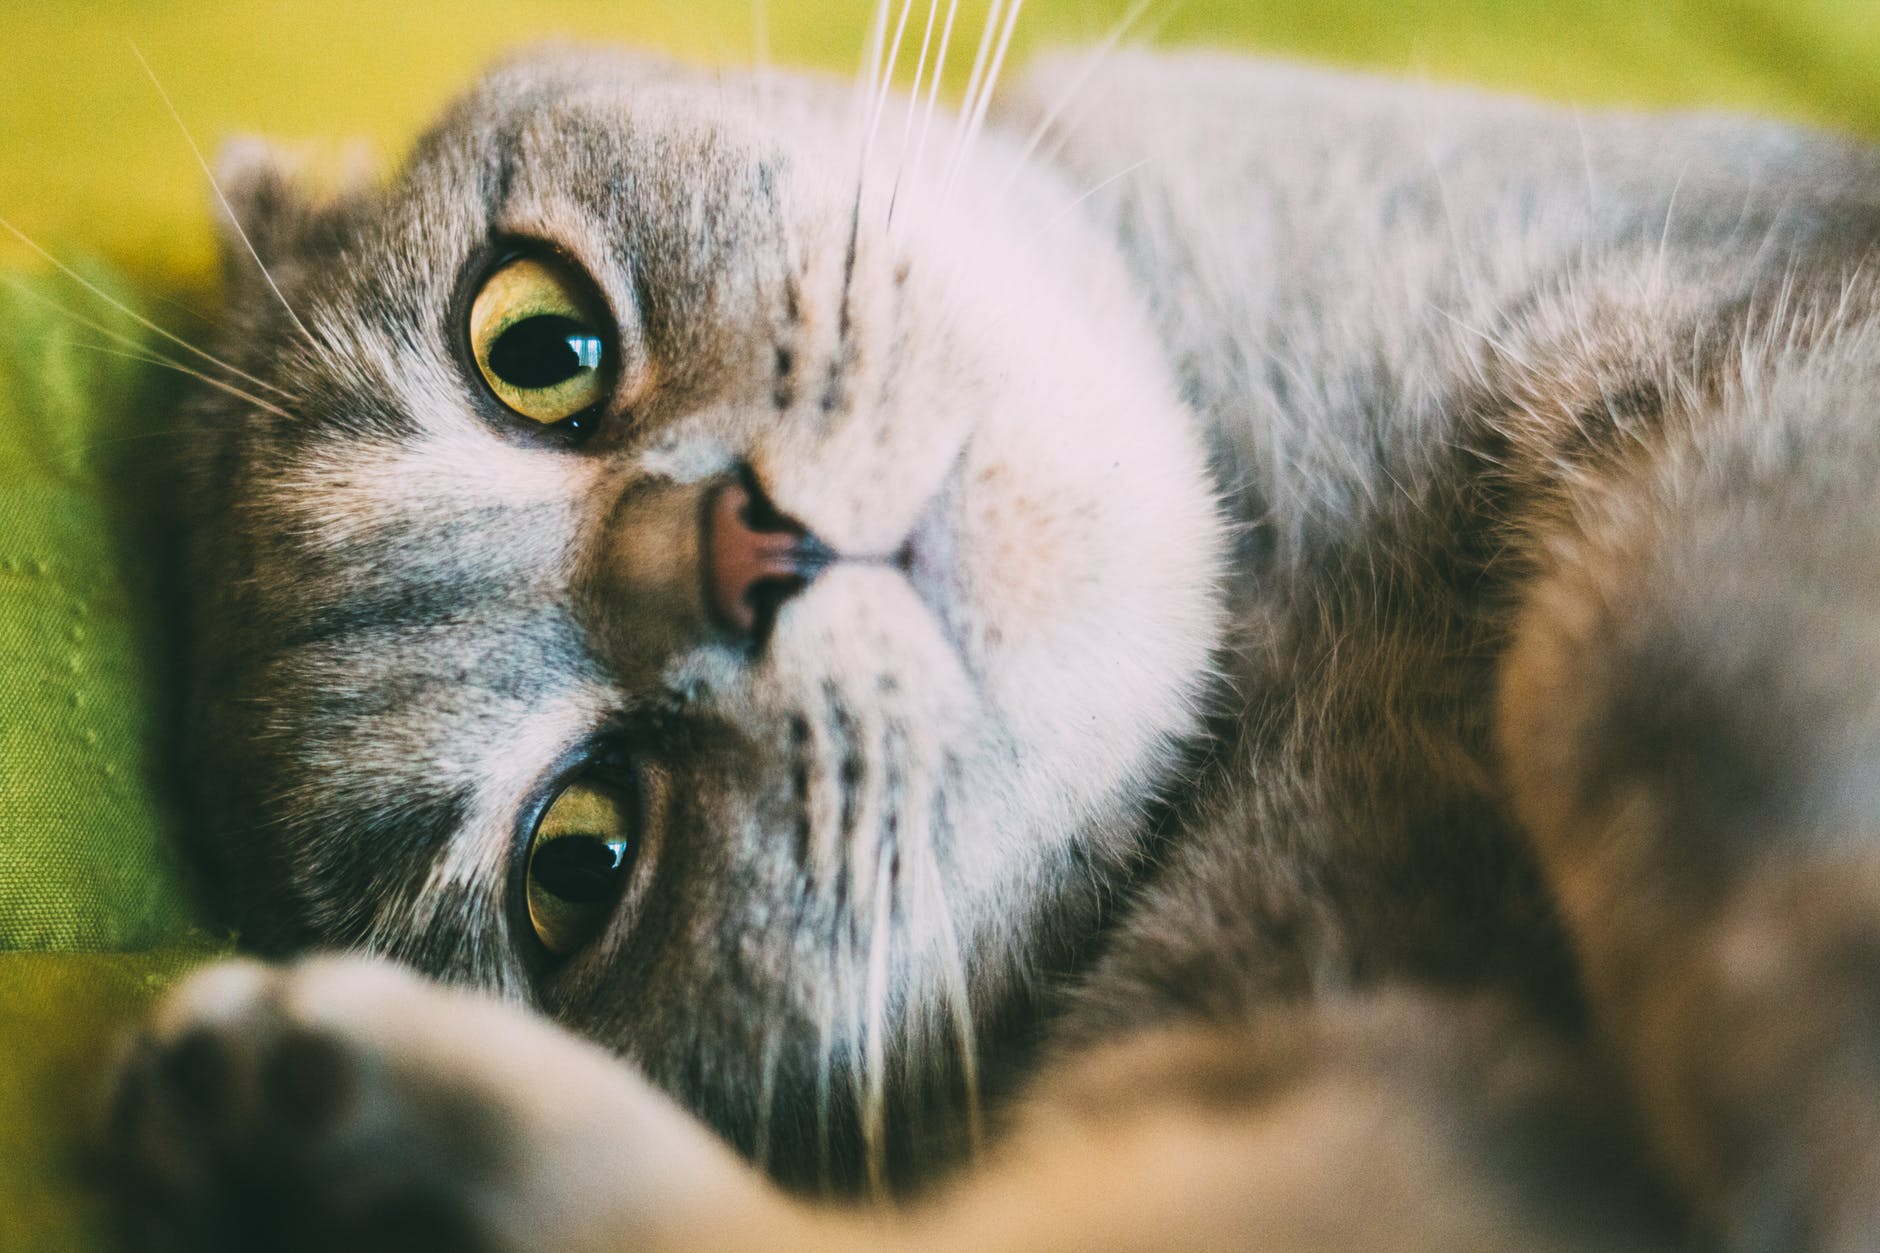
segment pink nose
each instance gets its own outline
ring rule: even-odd
[[[708,612],[715,623],[747,643],[761,647],[783,602],[808,585],[832,557],[828,549],[801,525],[779,513],[749,478],[720,485],[707,499],[703,520],[704,592]]]

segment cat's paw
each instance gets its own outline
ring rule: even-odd
[[[325,959],[283,968],[231,962],[193,977],[166,1002],[120,1073],[113,1128],[132,1245],[144,1249],[233,1250],[688,1248],[704,1244],[774,1247],[802,1218],[708,1131],[618,1059],[520,1007],[435,985],[394,967],[359,959]]]
[[[114,1097],[111,1134],[122,1181],[123,1215],[133,1248],[178,1250],[481,1249],[504,1245],[487,1209],[488,1183],[502,1168],[508,1134],[498,1110],[448,1083],[425,1082],[420,1069],[351,1027],[344,1005],[379,1013],[415,980],[388,968],[348,962],[285,970],[232,962],[199,975],[173,996],[127,1056]]]

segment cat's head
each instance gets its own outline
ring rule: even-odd
[[[258,149],[232,161],[226,191],[271,280],[232,242],[229,354],[256,403],[218,391],[201,397],[189,490],[198,606],[195,723],[201,795],[252,935],[277,944],[363,945],[526,1000],[625,1053],[752,1149],[879,1133],[890,1088],[968,1038],[963,1012],[994,1013],[1060,916],[1137,848],[1145,802],[1191,732],[1217,632],[1220,535],[1195,422],[1179,401],[1120,264],[1078,218],[1075,190],[1015,163],[1015,144],[990,134],[961,159],[950,117],[858,116],[844,88],[790,77],[714,77],[628,57],[556,50],[503,66],[451,110],[391,183],[319,199]]]

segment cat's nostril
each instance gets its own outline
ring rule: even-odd
[[[703,522],[703,578],[706,607],[714,623],[746,642],[761,647],[780,607],[814,578],[830,560],[830,550],[798,523],[778,512],[751,477],[718,486],[706,500]]]

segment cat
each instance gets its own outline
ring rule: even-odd
[[[507,61],[448,110],[393,181],[321,192],[264,146],[230,151],[227,368],[192,399],[183,479],[195,600],[191,745],[204,828],[256,951],[355,953],[210,968],[170,997],[123,1067],[113,1122],[132,1236],[144,1247],[616,1249],[682,1247],[1863,1248],[1880,1237],[1880,1102],[1867,961],[1880,937],[1873,620],[1880,441],[1866,412],[1880,380],[1880,157],[1853,143],[1746,120],[1599,114],[1198,52],[1043,58],[991,105],[988,72],[960,110],[786,72],[702,72],[638,54],[556,48]]]

